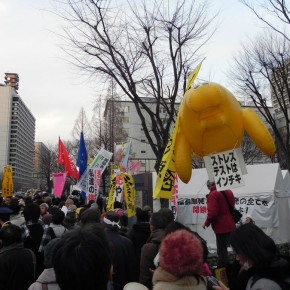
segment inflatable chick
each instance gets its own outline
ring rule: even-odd
[[[239,147],[243,139],[245,130],[249,136],[260,150],[267,155],[272,156],[275,151],[275,146],[272,137],[264,123],[254,111],[250,109],[242,109],[239,103],[229,91],[220,85],[215,83],[207,83],[194,89],[189,89],[185,94],[179,109],[179,124],[174,151],[175,153],[175,161],[176,171],[179,177],[184,183],[188,183],[191,177],[192,167],[192,152],[201,157],[233,149]]]

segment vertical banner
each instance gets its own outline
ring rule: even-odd
[[[210,164],[217,190],[220,191],[233,188],[244,186],[244,182],[242,174],[239,163],[239,160],[235,150],[228,150],[230,151],[219,152],[221,153],[210,155],[209,158]]]
[[[13,183],[12,170],[12,166],[10,165],[6,165],[8,166],[4,166],[3,170],[4,176],[3,174],[2,189],[2,196],[5,197],[11,197],[13,194]]]
[[[61,172],[59,173],[53,173],[53,179],[54,193],[55,197],[61,197],[65,183],[67,174],[66,172]]]
[[[174,155],[174,151],[175,143],[177,132],[179,128],[179,111],[178,113],[176,122],[172,133],[165,149],[158,171],[157,179],[155,188],[153,194],[154,199],[158,198],[162,198],[171,199],[173,193],[174,187],[175,166]],[[201,61],[197,67],[193,71],[189,76],[187,81],[186,90],[190,89],[196,78],[198,74],[201,67],[203,61]]]
[[[134,180],[132,176],[132,175],[126,173],[122,173],[123,186],[124,190],[126,204],[127,214],[128,218],[132,217],[136,215],[135,208],[135,196],[136,192],[134,186]]]
[[[162,198],[171,199],[174,187],[175,166],[174,157],[174,151],[175,141],[179,124],[179,114],[176,121],[175,126],[166,147],[161,161],[157,175],[157,179],[155,188],[153,194],[153,198]]]
[[[80,178],[77,184],[77,185],[82,191],[86,192],[87,188],[86,190],[87,185],[88,173],[89,168],[98,169],[100,170],[101,174],[102,174],[105,169],[108,165],[113,153],[110,152],[105,150],[106,149],[101,148],[94,159],[91,163],[89,167],[87,167],[85,171]]]
[[[116,184],[116,175],[111,175],[110,186],[109,194],[108,199],[107,206],[106,210],[109,211],[113,211],[114,209],[114,195]]]
[[[116,184],[114,194],[114,201],[116,201],[121,202],[122,200],[123,188],[123,184],[122,175],[121,173],[116,176]]]
[[[99,191],[100,183],[100,179],[101,173],[100,169],[95,169],[89,168],[88,173],[87,186],[87,190],[86,201],[87,203],[92,200],[94,201],[97,199]]]
[[[175,176],[174,189],[173,194],[171,200],[171,209],[175,217],[175,220],[177,216],[178,204],[178,176],[176,172]]]

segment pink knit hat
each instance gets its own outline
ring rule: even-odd
[[[165,237],[161,244],[160,251],[160,266],[165,270],[175,276],[179,277],[191,275],[198,275],[202,274],[203,270],[202,266],[203,262],[203,249],[200,240],[192,233],[186,230],[178,230],[170,234]]]

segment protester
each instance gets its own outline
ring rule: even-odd
[[[56,207],[56,208],[51,211],[52,217],[52,222],[50,225],[51,228],[55,236],[55,237],[60,238],[67,230],[63,223],[65,217],[64,212],[60,209]]]
[[[153,275],[151,271],[155,269],[154,260],[159,250],[159,247],[164,236],[165,235],[164,230],[167,225],[166,223],[167,221],[161,212],[152,213],[150,220],[150,226],[151,234],[149,238],[142,248],[141,250],[140,267],[140,271],[139,282],[146,286],[147,288],[152,289],[152,277]]]
[[[222,192],[217,191],[215,183],[208,181],[207,185],[210,192],[207,197],[207,217],[205,223],[203,224],[203,228],[209,227],[211,225],[214,232],[216,236],[216,240],[218,260],[217,267],[225,267],[228,263],[228,252],[227,248],[229,244],[228,240],[231,232],[235,229],[235,223],[229,208],[228,204],[226,196],[231,206],[234,206],[235,202],[234,196],[231,190],[226,190],[224,191],[226,198]]]
[[[240,284],[239,289],[254,290],[264,289],[279,290],[290,289],[290,266],[289,257],[287,258],[280,255],[277,247],[272,239],[268,236],[258,227],[252,223],[249,223],[242,225],[233,232],[230,237],[230,243],[236,255],[236,260],[240,263],[241,269],[240,273],[236,280]],[[215,287],[216,290],[227,289],[224,285]],[[231,289],[236,290],[236,287],[232,284]]]
[[[21,229],[17,226],[12,224],[8,224],[1,229],[0,234],[0,240],[3,246],[0,251],[0,290],[26,290],[34,282],[35,276],[35,269],[34,267],[35,257],[32,251],[24,248],[23,245],[21,235]]]
[[[154,271],[153,278],[153,290],[206,290],[206,279],[202,276],[203,268],[203,249],[200,240],[193,234],[186,230],[178,230],[167,235],[162,242],[160,248],[160,266]]]
[[[42,222],[40,219],[40,207],[35,203],[31,203],[26,205],[25,206],[23,212],[24,217],[26,221],[20,226],[22,233],[22,239],[24,243],[24,247],[29,249],[33,251],[36,257],[36,273],[38,277],[45,267],[43,263],[43,251],[44,247],[52,238],[53,234],[50,227]]]
[[[67,232],[60,240],[54,252],[53,263],[56,276],[56,280],[61,289],[62,290],[78,290],[82,289],[89,290],[108,290],[108,284],[111,279],[112,271],[111,252],[108,241],[103,231],[98,224],[88,224],[84,226],[76,228]]]
[[[14,212],[11,209],[5,206],[1,206],[0,209],[0,228],[1,228],[6,225],[11,224],[10,219],[10,215]]]
[[[104,217],[102,222],[107,239],[108,239],[111,251],[113,264],[113,278],[112,276],[114,290],[122,290],[125,284],[129,282],[138,281],[136,266],[136,259],[133,245],[130,239],[126,237],[121,235],[119,231],[120,229],[120,223],[119,216],[114,212],[107,212]]]
[[[100,223],[100,210],[97,208],[88,208],[81,213],[80,218],[80,223],[78,223],[82,226],[86,224],[93,223]]]
[[[29,290],[42,290],[46,288],[47,286],[46,290],[60,290],[60,288],[56,281],[55,272],[53,266],[53,261],[54,251],[56,247],[60,240],[59,238],[56,238],[52,240],[44,247],[44,264],[46,267],[37,279],[28,289]]]
[[[212,275],[212,274],[207,263],[207,258],[209,253],[207,245],[207,242],[196,232],[192,231],[192,230],[181,223],[176,221],[174,221],[172,222],[166,226],[165,231],[165,237],[169,234],[174,232],[178,230],[185,230],[191,233],[197,237],[200,241],[203,249],[203,270],[202,275],[207,276]],[[160,260],[159,253],[158,253],[154,260],[154,263],[156,267],[159,266],[159,258]]]
[[[49,205],[46,203],[41,203],[40,206],[40,211],[41,211],[40,215],[40,219],[42,219],[44,215],[45,216],[47,213],[48,215]]]
[[[139,278],[140,272],[140,267],[141,249],[148,239],[151,233],[149,219],[150,221],[150,216],[147,211],[141,210],[143,209],[136,207],[136,212],[137,222],[133,225],[131,230],[129,231],[128,236],[132,242],[133,243],[136,259],[136,266],[138,276]]]
[[[68,198],[65,202],[63,206],[61,206],[61,209],[64,213],[66,215],[68,211],[69,206],[74,205],[74,203],[73,199]]]
[[[20,200],[17,199],[19,198],[11,198],[11,201],[9,207],[13,212],[10,216],[10,221],[11,223],[16,225],[19,226],[25,221],[23,216],[21,215],[20,211],[21,209]]]
[[[71,212],[67,213],[67,214],[64,219],[63,224],[66,228],[68,230],[70,230],[74,228],[76,224],[77,220],[76,216],[76,212]]]

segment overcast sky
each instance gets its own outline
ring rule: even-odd
[[[20,78],[18,93],[36,118],[36,136],[35,140],[47,144],[56,144],[59,136],[64,140],[70,140],[74,122],[83,106],[89,118],[92,116],[92,109],[96,95],[105,87],[101,84],[92,84],[82,77],[78,70],[64,60],[64,54],[59,46],[60,40],[54,32],[60,30],[60,19],[46,10],[51,10],[50,2],[46,0],[0,0],[0,25],[1,29],[0,40],[0,83],[4,83],[4,72],[17,72]],[[258,26],[256,20],[246,8],[236,0],[218,0],[213,2],[212,9],[220,9],[219,20],[220,24],[217,32],[209,44],[204,50],[205,60],[198,77],[203,79],[218,82],[228,87],[228,81],[225,75],[233,54],[238,51],[242,42],[246,41],[249,36],[257,32]]]

